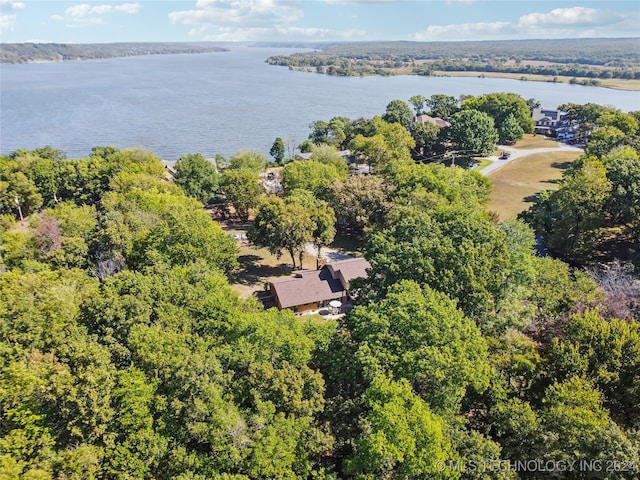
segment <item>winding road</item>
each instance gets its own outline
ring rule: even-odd
[[[483,168],[480,173],[485,175],[489,175],[508,164],[512,161],[518,158],[529,155],[540,153],[564,151],[572,151],[581,152],[582,148],[562,143],[557,143],[556,146],[552,147],[525,149],[519,149],[508,146],[499,146],[501,150],[511,154],[510,158],[506,159],[501,159],[497,156],[490,156],[485,158],[492,160],[491,164]]]

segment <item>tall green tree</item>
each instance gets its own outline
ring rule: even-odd
[[[500,144],[512,145],[516,143],[517,141],[522,139],[524,135],[524,131],[513,114],[509,114],[502,123],[498,126],[498,135]]]
[[[473,109],[487,114],[493,119],[497,128],[500,129],[509,115],[513,115],[519,125],[525,133],[532,133],[534,129],[534,123],[527,102],[517,94],[501,92],[502,93],[492,93],[466,99],[462,104],[462,109]]]
[[[413,390],[437,412],[442,414],[457,412],[467,389],[484,390],[489,384],[489,365],[487,361],[487,346],[476,324],[464,315],[447,296],[428,287],[420,287],[415,281],[402,281],[392,286],[385,299],[367,306],[357,306],[345,321],[357,348],[356,357],[363,366],[365,376],[372,379],[379,374],[385,374],[397,380],[407,379]]]
[[[243,169],[246,168],[258,172],[264,169],[267,164],[266,158],[260,153],[256,151],[241,151],[229,158],[229,163],[228,168],[235,170]]]
[[[205,204],[211,200],[218,190],[218,175],[216,167],[200,153],[184,155],[175,163],[175,181],[183,190],[186,194],[195,198]]]
[[[286,165],[281,172],[282,180],[282,185],[286,194],[290,194],[296,190],[306,190],[312,192],[316,197],[321,198],[326,194],[329,185],[335,180],[342,180],[347,177],[348,168],[339,170],[335,165],[328,163],[323,163],[312,158],[307,161],[301,161],[291,162]],[[340,157],[340,162],[346,166],[346,164]]]
[[[393,185],[388,184],[384,179],[376,175],[358,175],[348,177],[343,181],[333,181],[329,187],[328,202],[335,211],[338,226],[359,233],[363,233],[366,227],[381,226],[392,205],[391,201],[394,189]]]
[[[460,102],[455,97],[442,94],[434,94],[425,100],[425,104],[429,111],[429,116],[448,119],[460,110]]]
[[[411,125],[410,132],[416,144],[416,149],[424,155],[430,155],[439,150],[442,127],[430,122],[418,122]]]
[[[243,167],[241,168],[229,168],[224,170],[221,176],[221,184],[222,190],[226,198],[232,205],[238,217],[243,220],[248,220],[251,210],[255,208],[263,191],[260,185],[260,181],[258,172],[251,168]]]
[[[237,267],[237,260],[238,248],[234,239],[225,233],[217,223],[212,220],[208,214],[201,209],[193,206],[177,204],[170,207],[159,223],[152,227],[148,234],[134,243],[129,264],[135,268],[140,268],[154,263],[165,262],[171,265],[187,265],[195,262],[200,259],[204,261],[213,268],[217,268],[221,271],[228,272]]]
[[[391,286],[403,279],[415,281],[421,285],[427,285],[456,299],[461,309],[468,315],[478,321],[485,319],[505,293],[505,280],[508,273],[508,258],[505,234],[496,227],[484,214],[466,211],[458,206],[440,207],[430,215],[419,213],[414,209],[406,210],[389,228],[372,234],[365,250],[365,255],[372,267],[368,277],[359,293],[368,299],[383,298]]]
[[[622,147],[614,149],[602,158],[607,177],[612,182],[612,190],[607,202],[607,212],[613,216],[616,224],[628,224],[636,232],[640,231],[640,154],[635,150],[629,147]]]
[[[418,396],[414,394],[408,381],[404,379],[394,381],[381,375],[376,377],[364,395],[365,412],[363,434],[356,442],[353,455],[346,464],[346,473],[364,478],[385,478],[394,479],[418,477],[443,478],[455,478],[455,473],[448,475],[442,474],[439,465],[453,457],[450,441],[447,437],[447,427],[442,418],[432,412],[428,404]]]
[[[307,211],[310,218],[314,225],[311,235],[311,241],[316,248],[317,256],[321,258],[321,249],[331,243],[335,236],[335,228],[336,218],[334,210],[326,201],[315,198],[310,191],[295,191],[286,199],[286,203],[303,206]]]
[[[335,167],[336,171],[345,177],[349,174],[349,168],[347,162],[338,152],[335,146],[322,144],[311,147],[311,153],[313,154],[312,159],[317,162]]]
[[[382,117],[387,123],[398,123],[404,127],[408,127],[409,124],[413,115],[411,110],[407,103],[401,100],[393,100],[387,105],[385,113]]]
[[[281,164],[284,158],[285,152],[285,146],[283,141],[281,137],[277,137],[272,145],[269,153],[274,159],[277,164]]]
[[[412,105],[414,107],[415,115],[418,116],[424,113],[425,103],[427,99],[425,96],[421,95],[415,95],[410,98],[409,97],[409,101]]]
[[[528,217],[536,229],[544,238],[545,244],[550,248],[574,260],[586,261],[593,255],[594,249],[601,239],[600,227],[603,225],[604,207],[612,189],[611,183],[606,176],[606,170],[602,162],[593,157],[588,157],[578,169],[569,173],[562,181],[558,190],[553,192],[544,192],[531,208]]]
[[[247,234],[250,241],[256,245],[267,248],[273,254],[279,257],[285,251],[290,254],[294,270],[296,267],[296,257],[301,258],[298,267],[302,268],[301,261],[306,244],[312,241],[312,237],[315,225],[307,209],[301,205],[288,203],[278,197],[268,197],[263,200],[258,207],[254,221]]]
[[[467,156],[487,156],[493,152],[498,141],[498,134],[494,125],[493,119],[485,113],[474,109],[465,109],[453,115],[450,120],[451,125],[448,129],[448,134],[459,154]]]

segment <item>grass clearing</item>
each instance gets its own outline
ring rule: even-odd
[[[489,176],[493,186],[491,197],[487,209],[497,212],[502,220],[506,220],[529,208],[538,193],[544,190],[557,190],[557,182],[562,176],[562,172],[579,156],[581,152],[569,151],[557,151],[559,152],[539,153],[525,156],[515,159]]]
[[[257,248],[251,245],[248,240],[242,238],[237,240],[240,251],[238,258],[239,269],[229,275],[230,284],[244,299],[256,292],[264,290],[267,283],[275,278],[289,275],[293,273],[291,260],[287,254],[278,258],[265,248]],[[234,235],[245,235],[249,227],[249,223],[229,222],[220,222],[220,225],[226,233]],[[303,268],[308,269],[316,268],[316,257],[304,253],[303,258]]]
[[[549,148],[554,148],[559,145],[557,141],[549,137],[543,135],[525,134],[523,138],[512,147],[519,149],[526,149]]]
[[[242,298],[247,298],[257,292],[265,290],[265,286],[273,279],[293,274],[292,263],[289,253],[284,253],[280,258],[270,253],[268,249],[255,247],[244,237],[251,223],[227,222],[219,222],[223,230],[229,234],[241,236],[237,241],[240,251],[238,256],[239,268],[229,275],[229,281],[233,289],[237,291]],[[355,257],[360,246],[355,238],[348,236],[337,236],[330,248]],[[304,269],[312,270],[317,268],[317,260],[315,256],[304,251],[302,263]]]

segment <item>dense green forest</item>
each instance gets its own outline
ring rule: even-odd
[[[132,56],[167,54],[206,53],[224,51],[225,49],[213,45],[182,43],[119,43],[97,44],[67,44],[45,43],[2,43],[0,50],[0,63],[14,63],[47,62],[82,60]]]
[[[525,218],[571,265],[560,259],[536,254],[534,229],[519,219],[500,220],[485,209],[492,184],[478,172],[439,163],[418,163],[411,157],[417,142],[401,121],[407,110],[396,100],[380,118],[352,120],[340,117],[311,124],[312,160],[288,162],[282,170],[284,192],[269,195],[258,182],[267,159],[255,152],[241,152],[224,162],[220,173],[199,154],[185,155],[176,165],[174,181],[152,152],[96,146],[86,158],[68,159],[63,152],[47,147],[0,156],[0,478],[7,479],[470,479],[640,479],[640,287],[631,262],[615,261],[615,249],[606,268],[598,265],[604,238],[592,242],[594,232],[623,236],[629,249],[638,252],[640,171],[637,116],[594,105],[565,105],[573,120],[591,131],[591,142],[555,192],[542,195]],[[337,228],[354,236],[372,267],[367,278],[354,282],[355,308],[338,321],[264,308],[255,298],[241,299],[228,282],[237,265],[238,245],[202,207],[227,199],[231,215],[256,220],[250,236],[256,244],[287,249],[295,239],[327,245]],[[521,119],[502,113],[526,102],[509,94],[467,98],[452,115],[453,142],[465,142],[464,130],[487,124],[481,135],[499,139],[493,122],[514,128]],[[370,175],[351,176],[336,147],[347,143],[373,169]],[[444,96],[414,102],[430,109],[453,107]]]
[[[615,39],[512,40],[508,41],[422,42],[363,42],[316,44],[312,46],[317,51],[270,57],[267,63],[334,75],[392,75],[397,72],[430,75],[437,71],[464,71],[536,74],[554,76],[562,75],[574,77],[640,79],[640,42],[637,38]]]

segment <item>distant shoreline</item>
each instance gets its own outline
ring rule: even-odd
[[[51,43],[47,44],[33,43],[2,43],[0,51],[0,64],[21,64],[44,63],[54,63],[72,61],[80,61],[137,56],[185,54],[214,53],[228,51],[228,49],[214,45],[191,43],[124,43],[102,44],[59,44]]]

